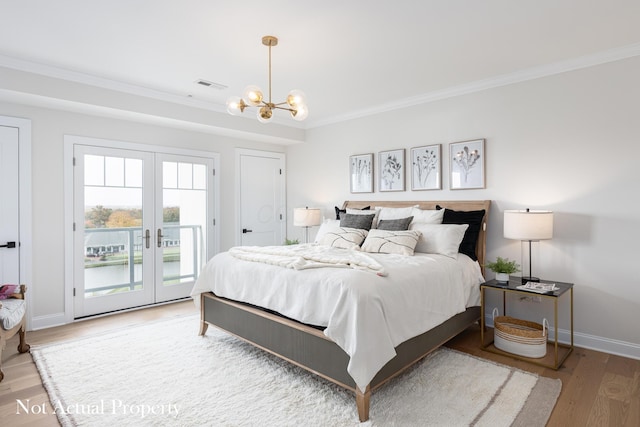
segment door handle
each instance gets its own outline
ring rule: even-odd
[[[164,237],[162,233],[162,229],[160,228],[158,228],[157,233],[157,247],[160,248],[162,247],[162,241],[163,237]]]
[[[150,233],[149,229],[146,229],[145,232],[145,239],[146,243],[145,245],[148,250],[150,247]]]
[[[242,231],[243,234],[250,233],[253,231],[250,229],[243,228]]]
[[[15,248],[16,246],[16,242],[14,241],[10,242],[5,243],[7,244],[1,245],[0,244],[0,248]]]

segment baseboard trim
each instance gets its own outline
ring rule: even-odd
[[[633,343],[592,335],[574,331],[574,346],[602,352],[638,360],[640,360],[640,344]],[[569,330],[558,328],[558,342],[565,344],[570,344],[571,340],[571,334]],[[489,327],[493,327],[493,317],[485,315],[485,324]],[[549,332],[550,341],[555,339],[555,331],[552,327]]]
[[[29,330],[37,330],[64,325],[68,323],[65,312],[41,316],[35,316],[31,318]]]

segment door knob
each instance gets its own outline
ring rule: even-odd
[[[10,242],[5,243],[7,244],[1,245],[0,244],[0,248],[15,248],[16,246],[16,242],[14,241]]]
[[[243,228],[242,231],[242,233],[250,233],[253,231],[250,229]]]

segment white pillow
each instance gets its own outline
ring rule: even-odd
[[[317,243],[322,245],[326,245],[339,248],[360,250],[360,246],[367,235],[368,231],[361,229],[350,228],[335,226],[331,228],[330,227]]]
[[[376,210],[379,210],[378,220],[382,220],[399,219],[406,218],[412,215],[412,210],[419,205],[413,206],[400,208],[384,207],[375,207]]]
[[[324,219],[323,223],[321,224],[314,241],[315,243],[319,243],[319,241],[330,229],[334,228],[339,227],[341,221],[337,220],[329,219]]]
[[[440,224],[442,223],[445,209],[433,210],[424,210],[414,207],[411,212],[411,216],[413,216],[413,223],[419,223]]]
[[[362,251],[373,253],[385,253],[392,254],[413,255],[415,246],[418,242],[420,235],[420,231],[394,231],[371,229],[362,246]]]
[[[453,258],[457,258],[460,244],[469,225],[467,224],[435,224],[413,223],[410,226],[410,230],[420,231],[422,233],[414,252],[437,254],[441,254]]]
[[[366,210],[347,208],[345,212],[349,214],[362,215],[368,215],[373,214],[375,215],[372,222],[371,227],[371,228],[375,228],[377,227],[378,217],[380,212],[380,208],[369,209],[371,210]]]

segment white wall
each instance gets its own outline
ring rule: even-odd
[[[31,318],[44,319],[57,316],[64,312],[64,244],[63,143],[64,135],[68,134],[163,146],[174,146],[190,149],[220,153],[220,169],[218,173],[221,185],[220,204],[221,217],[216,220],[220,231],[220,249],[225,250],[234,245],[235,203],[235,148],[239,147],[271,151],[284,152],[283,146],[235,139],[208,134],[80,114],[56,110],[0,102],[0,115],[25,118],[32,120],[33,260],[33,283],[29,284],[29,291],[32,295]]]
[[[290,209],[299,206],[321,207],[326,217],[333,216],[333,207],[348,199],[373,200],[430,200],[489,199],[493,201],[489,224],[488,257],[504,256],[521,260],[521,244],[502,238],[503,213],[504,209],[541,208],[555,211],[554,239],[539,243],[539,264],[534,266],[534,274],[544,278],[575,283],[575,327],[577,344],[640,357],[640,272],[638,268],[640,233],[640,103],[640,57],[607,64],[452,98],[410,108],[307,131],[307,143],[288,147],[288,202]],[[448,161],[443,161],[444,189],[439,191],[377,192],[355,195],[349,193],[348,156],[355,154],[369,153],[439,143],[443,143],[443,154],[448,153],[448,142],[486,138],[486,190],[448,190]],[[518,303],[517,312],[531,312],[531,303]],[[290,236],[301,235],[302,231],[289,226]],[[544,315],[553,318],[549,307],[542,307]]]

